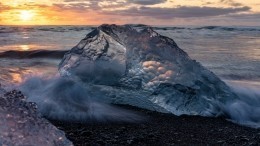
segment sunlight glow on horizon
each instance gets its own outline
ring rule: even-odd
[[[21,10],[21,11],[19,15],[20,20],[25,21],[31,21],[35,14],[31,11],[29,10]]]
[[[27,45],[20,45],[21,51],[26,51],[30,50],[30,47]]]

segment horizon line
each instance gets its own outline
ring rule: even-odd
[[[190,27],[203,26],[214,26],[219,27],[217,26],[224,27],[222,26],[229,27],[260,27],[260,26],[250,25],[191,25],[193,24],[187,25],[153,25],[138,23],[134,24],[136,23],[131,24],[131,23],[122,24],[108,23],[104,23],[100,24],[94,24],[96,25],[92,24],[30,24],[26,25],[20,24],[0,24],[0,26],[17,26],[15,27],[20,26],[82,26],[95,27],[100,26],[104,24],[114,25],[112,24],[119,25],[144,25],[156,27],[187,27],[192,26]]]

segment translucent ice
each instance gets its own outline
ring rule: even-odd
[[[183,114],[206,115],[217,115],[222,110],[218,110],[220,104],[226,104],[236,98],[236,96],[225,83],[220,80],[217,76],[189,57],[186,52],[180,49],[172,39],[160,35],[151,28],[146,26],[139,28],[134,28],[128,25],[121,26],[113,25],[102,25],[90,33],[76,46],[69,52],[65,56],[60,64],[59,69],[62,76],[76,78],[88,84],[89,88],[94,88],[96,92],[103,92],[107,97],[103,100],[108,100],[113,103],[128,104],[154,110],[165,112],[170,112],[178,115]]]

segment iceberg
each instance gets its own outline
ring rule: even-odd
[[[102,93],[107,96],[102,100],[116,104],[127,104],[161,112],[167,112],[179,115],[183,114],[208,116],[211,115],[217,115],[221,113],[220,106],[227,104],[237,98],[237,95],[233,93],[231,89],[213,73],[194,60],[191,59],[186,52],[179,48],[177,44],[170,38],[161,35],[156,32],[149,26],[140,26],[136,27],[129,25],[109,25],[105,24],[98,27],[91,32],[65,55],[59,66],[59,71],[62,76],[72,78],[84,83],[92,91],[98,93]]]

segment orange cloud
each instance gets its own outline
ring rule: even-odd
[[[181,25],[201,24],[205,25],[211,23],[207,20],[211,20],[216,25],[222,25],[222,22],[230,24],[235,23],[239,25],[240,19],[242,24],[242,19],[239,17],[229,17],[230,14],[243,17],[249,15],[237,15],[241,13],[253,15],[260,13],[254,12],[251,8],[241,1],[237,2],[237,0],[228,1],[224,0],[208,0],[198,1],[178,0],[174,1],[170,0],[95,0],[39,0],[35,1],[31,0],[1,0],[0,7],[0,25],[98,25],[104,23],[114,23],[118,24],[133,23],[140,23],[156,25]],[[251,19],[250,25],[260,23],[255,19]],[[219,21],[220,19],[225,21]]]

